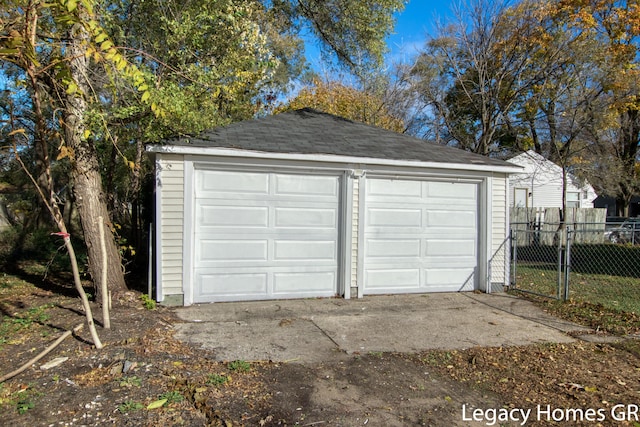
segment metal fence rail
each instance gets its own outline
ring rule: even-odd
[[[630,289],[640,289],[640,238],[634,236],[635,232],[631,231],[622,239],[612,238],[612,233],[621,228],[619,224],[604,227],[603,224],[583,224],[579,227],[561,226],[556,223],[554,228],[548,225],[544,227],[514,228],[511,233],[511,288],[518,290],[556,299],[566,300],[574,294],[578,296],[584,294],[594,295],[606,288],[609,293],[618,289],[623,296]]]

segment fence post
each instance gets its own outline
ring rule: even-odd
[[[511,250],[512,256],[511,281],[511,285],[515,290],[516,286],[516,280],[517,258],[517,246],[518,248],[516,237],[516,232],[513,228],[510,232],[511,245],[512,251]]]
[[[569,298],[569,283],[571,267],[571,254],[572,236],[572,232],[569,226],[567,229],[567,236],[565,254],[564,279],[564,301],[566,302]]]
[[[563,247],[564,233],[566,232],[566,228],[562,227],[560,230],[556,231],[557,243],[557,292],[556,299],[561,300],[562,296],[563,278],[562,274],[563,270],[563,265],[564,261],[563,258],[564,254]]]

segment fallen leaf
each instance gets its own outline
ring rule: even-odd
[[[155,401],[151,403],[147,406],[147,409],[150,410],[156,409],[161,407],[166,403],[168,399],[164,398],[166,399],[160,399]]]

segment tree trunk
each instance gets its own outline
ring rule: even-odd
[[[101,263],[100,236],[98,222],[98,217],[109,218],[102,182],[98,157],[95,147],[87,139],[84,134],[86,128],[83,119],[88,106],[84,97],[90,91],[85,79],[89,72],[84,50],[89,36],[83,26],[76,24],[71,28],[65,52],[72,77],[78,88],[77,93],[65,94],[64,133],[67,146],[72,150],[72,166],[73,190],[88,252],[89,271],[95,284],[99,283],[102,268]],[[120,254],[110,227],[107,227],[105,236],[109,263],[108,270],[108,282],[110,291],[116,300],[118,294],[127,290]],[[96,285],[96,295],[100,301],[100,287]]]
[[[136,156],[131,178],[131,192],[129,193],[129,197],[132,201],[131,234],[130,239],[131,243],[136,249],[136,253],[142,253],[145,248],[140,247],[141,243],[140,204],[140,197],[142,181],[142,164],[144,152],[144,143],[139,139],[136,144]]]
[[[620,180],[618,193],[616,202],[617,206],[618,214],[625,217],[629,215],[629,205],[632,198],[638,190],[638,175],[636,169],[636,161],[640,139],[640,113],[636,110],[632,109],[628,109],[621,114],[620,121],[620,130],[618,144],[618,150],[623,168],[623,176]]]

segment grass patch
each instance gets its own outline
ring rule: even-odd
[[[228,369],[232,371],[239,372],[246,372],[250,371],[251,367],[250,363],[242,360],[237,360],[230,362],[228,365]]]
[[[124,377],[119,380],[119,386],[121,387],[125,387],[129,388],[134,387],[141,387],[142,383],[141,379],[136,376],[133,376],[129,377]]]
[[[15,317],[5,316],[0,316],[0,345],[16,343],[20,342],[26,338],[25,330],[35,327],[40,327],[50,320],[50,315],[47,311],[55,306],[52,304],[45,304],[43,305],[30,308],[19,314],[16,312]],[[46,336],[49,331],[43,331],[41,335]]]
[[[640,246],[611,244],[572,244],[571,249],[568,302],[564,302],[539,298],[528,293],[520,294],[541,304],[550,312],[558,316],[599,330],[622,335],[640,333]],[[564,297],[564,277],[558,280],[558,252],[556,247],[538,245],[517,247],[516,289],[527,291],[553,298]]]
[[[145,407],[141,403],[130,400],[124,402],[117,407],[118,411],[122,413],[125,413],[142,409]]]
[[[598,330],[621,335],[638,333],[640,329],[640,279],[625,277],[617,275],[593,274],[572,271],[569,278],[569,298],[567,302],[536,297],[526,293],[519,294],[538,303],[551,313],[566,319]],[[519,265],[516,272],[517,288],[556,298],[558,288],[557,273],[546,266],[528,265]]]
[[[184,397],[180,392],[176,391],[169,391],[164,393],[159,396],[159,400],[166,400],[166,404],[177,403],[184,401]]]
[[[207,378],[206,384],[209,385],[220,386],[230,382],[231,378],[229,376],[217,374],[209,374]]]

